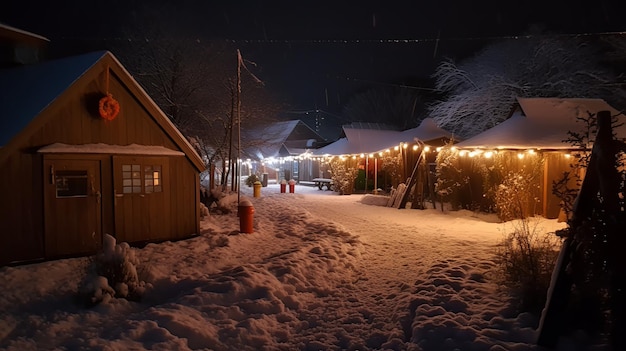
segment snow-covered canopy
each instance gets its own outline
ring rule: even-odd
[[[344,126],[343,130],[346,137],[340,139],[324,147],[313,151],[313,155],[342,155],[375,153],[398,145],[401,143],[410,143],[419,140],[426,143],[443,138],[452,138],[452,134],[438,127],[432,118],[425,118],[418,127],[402,131],[370,129],[351,128]]]
[[[564,141],[568,136],[567,131],[582,131],[584,125],[577,121],[577,117],[588,117],[589,113],[596,114],[600,111],[610,111],[612,116],[624,115],[601,99],[571,98],[518,98],[519,107],[515,110],[510,118],[490,129],[455,145],[456,147],[466,149],[527,149],[532,148],[558,150],[570,149],[573,147]],[[626,137],[626,128],[622,126],[615,129],[617,137]]]

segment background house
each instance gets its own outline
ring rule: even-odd
[[[453,139],[453,134],[438,127],[433,119],[425,118],[418,127],[402,131],[369,125],[349,125],[343,126],[342,137],[328,145],[313,151],[313,155],[321,162],[320,171],[321,177],[330,177],[329,164],[333,159],[338,158],[342,160],[352,168],[357,167],[360,171],[355,185],[357,190],[365,191],[381,188],[385,190],[390,187],[397,187],[399,183],[405,182],[412,174],[420,155],[424,151],[424,160],[420,161],[422,168],[416,172],[415,176],[419,183],[417,192],[422,195],[427,192],[429,171],[435,160],[437,147],[445,145]]]
[[[52,61],[22,65],[16,63],[0,70],[0,191],[3,195],[0,200],[0,264],[92,253],[101,247],[104,232],[113,235],[120,241],[138,243],[185,238],[199,233],[199,173],[203,168],[203,162],[187,141],[145,92],[110,52],[96,52]],[[109,92],[121,107],[119,113],[106,120],[99,113],[99,101]]]
[[[244,152],[251,160],[255,160],[255,164],[250,164],[248,170],[244,169],[242,173],[245,176],[252,173],[267,174],[270,179],[280,180],[284,179],[288,180],[293,179],[297,181],[308,181],[318,176],[317,164],[306,158],[300,156],[307,152],[326,144],[326,140],[301,120],[291,120],[273,123],[267,126],[247,131],[244,137],[246,144]]]
[[[595,116],[599,111],[610,111],[611,115],[621,119],[624,115],[601,99],[569,98],[518,98],[509,118],[496,126],[477,135],[454,145],[454,151],[457,155],[460,169],[471,175],[470,184],[473,193],[467,201],[477,204],[484,200],[484,173],[478,170],[492,168],[496,161],[505,166],[506,172],[520,172],[536,165],[540,166],[539,173],[530,194],[534,199],[525,210],[526,215],[539,214],[549,218],[559,217],[561,200],[551,192],[553,183],[563,178],[563,173],[573,170],[570,165],[574,162],[572,153],[581,149],[567,142],[569,132],[586,132],[586,127],[580,118],[587,118],[591,115]],[[618,138],[626,138],[626,127],[622,125],[614,129]],[[592,140],[596,134],[590,134]],[[589,150],[593,144],[589,143]]]

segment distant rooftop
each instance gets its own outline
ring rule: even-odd
[[[342,127],[344,128],[357,129],[363,129],[384,130],[399,130],[398,128],[391,125],[386,124],[382,123],[364,122],[351,122],[353,123],[343,125]]]

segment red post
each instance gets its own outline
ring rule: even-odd
[[[280,193],[285,193],[286,191],[286,182],[283,178],[283,180],[281,180],[280,187]]]
[[[254,233],[253,226],[253,220],[254,208],[249,200],[244,200],[239,203],[238,210],[238,214],[240,221],[240,233]]]
[[[295,191],[295,182],[292,178],[289,182],[289,191],[290,193],[294,193]]]

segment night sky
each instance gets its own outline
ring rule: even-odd
[[[125,25],[145,22],[146,13],[153,13],[166,25],[174,25],[177,31],[192,38],[233,40],[246,58],[256,63],[256,73],[273,89],[291,103],[295,110],[321,109],[336,114],[340,113],[342,105],[357,91],[373,86],[404,85],[419,89],[432,87],[429,77],[440,60],[447,57],[461,59],[493,41],[525,34],[531,25],[539,26],[549,33],[582,34],[626,31],[626,20],[618,1],[553,1],[521,0],[516,2],[451,0],[429,1],[322,1],[221,1],[199,0],[155,1],[123,0],[83,0],[49,1],[10,0],[3,2],[0,22],[43,35],[51,39],[52,43],[80,41],[98,43],[100,39],[119,39]]]

